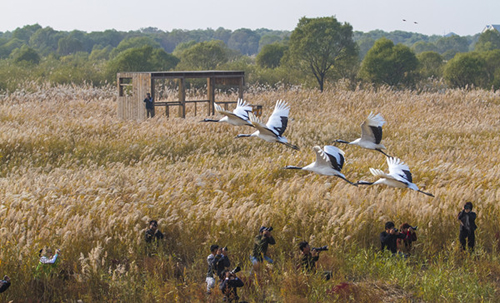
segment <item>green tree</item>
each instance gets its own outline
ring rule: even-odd
[[[492,87],[495,89],[500,89],[500,49],[496,49],[490,51],[480,52],[479,55],[485,60],[486,66],[487,83],[485,87],[487,89]]]
[[[33,49],[25,45],[23,45],[14,55],[14,62],[19,63],[38,64],[40,61],[40,57],[38,53]]]
[[[38,24],[33,24],[35,25],[27,25],[21,28],[17,28],[13,31],[12,36],[13,39],[18,39],[24,41],[25,43],[29,43],[31,36],[38,30],[43,28]]]
[[[428,52],[423,52],[417,55],[417,59],[420,61],[419,70],[420,75],[424,78],[441,78],[443,74],[444,59],[441,55],[436,52],[432,51],[426,51]]]
[[[413,43],[412,50],[417,54],[419,54],[425,52],[437,52],[438,50],[437,46],[434,43],[422,41],[419,41],[414,44]]]
[[[324,81],[330,73],[334,77],[339,77],[336,69],[341,61],[349,61],[354,57],[358,56],[357,44],[353,40],[353,35],[352,26],[347,23],[342,24],[334,17],[308,18],[304,17],[299,20],[297,27],[292,32],[289,43],[289,55],[286,61],[291,66],[296,67],[306,74],[312,73],[318,84],[321,92],[324,88]]]
[[[154,48],[150,45],[146,45],[139,48],[130,48],[121,52],[114,58],[109,61],[106,68],[107,79],[111,81],[116,81],[116,73],[121,72],[159,71],[167,71],[173,69],[178,64],[179,59],[174,56],[167,53],[162,48]]]
[[[114,58],[115,57],[120,53],[128,49],[139,48],[146,46],[150,46],[153,48],[161,48],[161,45],[157,42],[152,39],[152,38],[146,36],[143,36],[139,37],[134,37],[125,39],[120,42],[116,48],[112,50],[110,54],[110,58]]]
[[[29,45],[39,51],[43,55],[48,55],[48,54],[56,51],[58,47],[58,43],[59,39],[63,37],[66,34],[53,30],[51,27],[39,28],[31,37],[30,40]]]
[[[227,46],[232,49],[239,50],[242,54],[247,55],[252,55],[257,53],[258,51],[260,37],[250,29],[238,29],[233,32],[228,42]]]
[[[78,52],[83,51],[83,46],[82,42],[70,36],[66,36],[66,37],[59,39],[57,53],[64,56],[67,55]]]
[[[476,44],[475,45],[475,50],[478,51],[487,51],[496,49],[500,49],[500,34],[498,31],[494,30],[487,30],[480,35]]]
[[[370,37],[366,37],[357,41],[357,42],[359,49],[359,57],[361,60],[365,57],[367,53],[373,46],[375,42],[375,40],[374,39]]]
[[[12,38],[14,39],[11,39],[6,43],[1,46],[0,47],[0,58],[7,58],[12,52],[14,50],[22,47],[25,43],[24,41],[16,38]]]
[[[230,52],[226,45],[221,40],[215,40],[211,41],[198,43],[184,50],[180,55],[181,60],[177,69],[190,70],[208,70],[215,69],[229,60],[230,56]]]
[[[456,35],[452,35],[452,36],[440,38],[440,39],[436,41],[436,46],[440,54],[443,54],[448,51],[454,51],[454,53],[461,53],[468,52],[469,50],[469,43],[467,39],[467,38]]]
[[[462,88],[469,86],[483,87],[487,83],[486,62],[478,53],[472,53],[459,53],[445,65],[444,72],[444,78],[451,86]]]
[[[386,84],[392,86],[405,85],[409,85],[413,84],[415,77],[415,72],[418,66],[418,60],[413,52],[407,46],[400,44],[395,45],[390,39],[382,38],[375,42],[374,46],[368,52],[362,63],[360,74],[361,77],[375,84]]]
[[[275,68],[279,66],[281,60],[284,55],[285,51],[287,50],[287,46],[279,43],[268,44],[263,46],[261,51],[259,53],[256,58],[256,62],[258,66],[265,68]]]

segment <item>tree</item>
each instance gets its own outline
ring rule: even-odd
[[[128,49],[136,48],[140,48],[146,46],[150,46],[153,48],[161,48],[160,44],[149,37],[145,36],[141,36],[143,37],[134,37],[125,39],[120,42],[116,48],[112,50],[110,54],[110,58],[114,58],[115,57],[120,53]]]
[[[288,64],[297,67],[305,73],[312,73],[317,81],[321,92],[324,88],[324,81],[329,74],[336,76],[335,68],[343,61],[348,61],[353,57],[357,58],[358,54],[357,46],[353,39],[353,35],[352,26],[347,23],[342,24],[334,17],[308,18],[304,17],[299,20],[297,27],[292,32],[289,43],[289,56],[287,60]]]
[[[123,51],[114,58],[109,61],[106,68],[107,72],[107,76],[109,80],[116,80],[116,73],[131,71],[129,72],[152,71],[164,71],[173,69],[179,61],[179,59],[167,53],[162,48],[154,48],[150,45],[146,45],[139,48],[131,48]]]
[[[246,29],[242,28],[244,29],[239,29],[234,31],[231,36],[228,42],[227,46],[232,49],[239,50],[242,54],[249,55],[257,54],[258,50],[260,37],[250,29]]]
[[[374,46],[369,50],[364,60],[363,60],[360,72],[361,77],[375,84],[386,84],[392,86],[397,86],[401,84],[406,85],[411,85],[414,80],[416,70],[418,66],[418,60],[413,52],[407,46],[400,44],[395,45],[390,39],[382,38],[375,42]]]
[[[256,58],[256,62],[260,67],[267,68],[275,68],[279,66],[282,57],[287,49],[285,45],[278,43],[268,44],[263,46],[261,51],[259,53]]]
[[[456,53],[461,53],[468,52],[469,50],[469,44],[466,38],[456,35],[451,35],[453,36],[444,37],[436,41],[436,46],[440,54],[443,54],[448,51],[453,51]]]
[[[483,87],[487,82],[486,65],[486,61],[477,53],[459,53],[445,65],[444,72],[444,77],[451,86],[463,88],[469,86]]]
[[[500,33],[496,30],[488,30],[480,34],[477,42],[475,46],[475,50],[478,51],[487,51],[496,49],[500,49]]]
[[[500,89],[500,49],[496,49],[490,51],[480,52],[479,54],[485,61],[486,65],[487,83],[485,87],[487,89],[492,87],[495,89]]]
[[[53,30],[51,27],[39,28],[31,37],[29,44],[32,47],[36,49],[43,55],[48,55],[48,54],[56,51],[58,47],[58,43],[59,39],[63,37],[66,34]]]
[[[211,41],[198,43],[184,50],[180,55],[181,60],[179,64],[179,69],[194,70],[207,70],[216,69],[220,65],[228,62],[230,53],[226,45],[221,40],[215,40]]]
[[[417,55],[417,59],[420,61],[419,70],[420,75],[424,78],[441,78],[443,74],[444,58],[436,52],[432,51],[426,51],[428,52],[423,52]]]
[[[15,53],[14,58],[14,62],[19,63],[26,62],[24,63],[33,64],[38,64],[40,61],[40,57],[38,53],[33,49],[25,45],[24,45]]]
[[[66,37],[59,39],[57,53],[64,56],[67,55],[81,51],[83,51],[83,46],[82,42],[70,36],[66,36]]]
[[[416,54],[420,54],[420,53],[432,51],[433,52],[437,52],[438,50],[437,46],[434,43],[422,41],[420,41],[413,44],[412,49]]]

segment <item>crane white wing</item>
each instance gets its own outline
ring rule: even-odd
[[[389,174],[394,178],[400,181],[404,182],[408,182],[412,183],[412,176],[408,166],[402,161],[400,159],[392,157],[387,157],[387,161],[389,168]]]
[[[321,148],[321,147],[318,146],[314,146],[313,149],[315,150],[316,154],[316,165],[322,167],[320,166],[325,166],[330,167],[331,165],[330,159],[327,156]]]
[[[248,112],[252,112],[252,107],[246,103],[247,102],[241,99],[238,99],[237,106],[233,111],[233,113],[243,119],[248,120],[249,118]]]
[[[276,133],[268,128],[260,119],[251,112],[249,114],[249,119],[251,123],[260,133],[261,134],[265,136],[271,136],[275,138],[277,137]]]
[[[217,112],[222,115],[227,116],[232,116],[234,115],[233,112],[228,111],[224,110],[221,106],[215,103],[214,104],[215,108],[216,112]]]
[[[266,125],[268,129],[274,132],[278,136],[282,136],[286,129],[288,121],[288,117],[290,109],[286,102],[282,100],[278,100],[276,104],[273,112],[268,121]]]
[[[382,131],[382,127],[385,122],[384,118],[379,114],[375,115],[372,113],[370,113],[366,120],[361,124],[362,135],[361,136],[361,140],[366,141],[372,142],[376,144],[380,144],[382,137],[383,132]]]
[[[335,169],[340,172],[342,169],[345,161],[344,152],[338,148],[334,146],[324,146],[324,152],[328,157],[331,163],[331,166]]]

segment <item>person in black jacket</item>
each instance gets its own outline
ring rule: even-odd
[[[215,266],[217,271],[217,275],[221,281],[225,278],[223,275],[224,270],[228,269],[231,265],[228,254],[228,250],[227,246],[220,249],[220,256],[216,262]]]
[[[7,290],[10,286],[11,284],[10,279],[6,274],[3,278],[3,280],[0,280],[0,293],[2,293]]]
[[[393,255],[397,253],[397,239],[404,239],[405,235],[399,232],[395,227],[394,223],[390,221],[385,224],[385,231],[380,234],[381,247],[382,251],[386,248],[391,251]]]
[[[237,303],[239,299],[239,298],[237,294],[237,288],[239,287],[243,287],[244,285],[243,281],[240,280],[232,271],[228,270],[224,270],[223,275],[224,279],[222,281],[220,285],[220,289],[224,295],[224,301],[234,303],[232,302]]]
[[[155,115],[154,101],[149,92],[147,95],[145,99],[144,100],[147,113],[147,117],[149,118],[149,117],[153,118]]]
[[[301,257],[300,266],[304,271],[308,273],[312,273],[315,272],[316,268],[316,263],[319,259],[319,251],[315,250],[311,250],[310,246],[309,246],[308,242],[304,241],[303,241],[299,243],[299,248],[301,251]]]
[[[463,250],[466,250],[466,241],[468,238],[468,246],[473,252],[475,244],[475,231],[477,227],[475,223],[476,213],[472,211],[473,206],[471,202],[466,202],[462,211],[460,211],[458,215],[458,219],[460,223],[460,229],[459,240],[462,246]]]

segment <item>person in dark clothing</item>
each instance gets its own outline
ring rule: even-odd
[[[415,231],[416,229],[417,228],[412,226],[407,223],[405,223],[400,226],[401,233],[405,235],[405,239],[399,239],[399,237],[397,241],[398,243],[398,247],[401,249],[399,250],[404,249],[408,256],[411,252],[412,246],[412,242],[418,241],[417,240],[417,236]]]
[[[220,289],[224,295],[224,301],[234,303],[232,302],[237,303],[239,299],[238,295],[237,294],[237,289],[238,287],[242,287],[244,286],[244,282],[239,279],[236,275],[229,270],[224,270],[222,274],[223,274],[224,279],[222,281],[220,285]]]
[[[272,264],[273,260],[266,255],[268,247],[268,245],[272,245],[276,244],[275,239],[271,236],[272,227],[268,227],[262,226],[259,230],[259,234],[254,239],[254,245],[252,253],[250,257],[252,263],[254,267],[258,267],[258,264],[263,262],[264,259]]]
[[[145,99],[144,100],[146,108],[147,114],[148,119],[149,117],[153,118],[155,115],[154,105],[154,101],[150,94],[151,93],[147,93],[147,95]]]
[[[220,251],[220,256],[216,262],[216,265],[217,275],[221,281],[222,279],[223,281],[224,277],[222,274],[223,274],[224,270],[228,269],[231,265],[228,255],[228,249],[227,247],[223,247]]]
[[[381,247],[382,251],[386,248],[394,254],[398,253],[397,252],[397,239],[404,239],[405,235],[397,231],[393,222],[387,222],[385,225],[385,231],[380,234]]]
[[[460,229],[459,240],[462,246],[462,250],[466,250],[466,242],[469,248],[473,251],[475,244],[475,231],[477,227],[475,223],[476,217],[476,213],[472,211],[473,206],[471,202],[466,202],[462,211],[460,211],[458,215],[458,219],[460,223]]]
[[[214,244],[210,246],[210,252],[212,252],[208,255],[207,260],[208,269],[206,277],[207,289],[207,294],[210,294],[212,289],[215,287],[215,282],[214,273],[216,270],[216,265],[218,261],[221,257],[220,252],[220,247],[216,244]]]
[[[6,274],[3,278],[3,280],[0,280],[0,293],[2,293],[6,291],[10,286],[11,284],[10,279]]]
[[[146,230],[145,235],[145,240],[147,244],[146,250],[148,255],[151,256],[157,253],[157,251],[156,251],[164,237],[163,233],[158,229],[158,222],[155,220],[151,220],[149,223],[149,229]]]
[[[300,267],[305,271],[309,273],[311,273],[315,272],[316,268],[316,263],[319,259],[319,252],[315,250],[310,251],[312,250],[311,249],[307,241],[303,241],[299,243],[299,248],[301,251],[302,257],[301,255]]]

